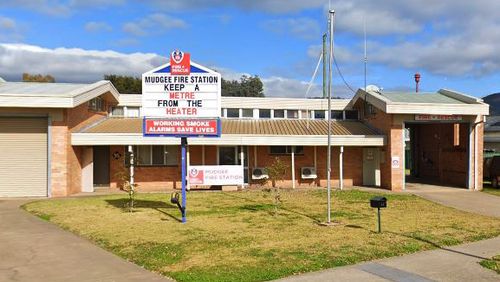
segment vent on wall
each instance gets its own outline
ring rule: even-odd
[[[252,178],[253,180],[268,179],[269,177],[266,169],[265,168],[257,167],[252,169]]]
[[[313,167],[302,167],[301,170],[301,175],[302,179],[315,179],[317,178],[316,169]]]

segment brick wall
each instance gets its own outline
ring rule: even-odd
[[[135,181],[139,186],[138,191],[154,191],[176,189],[180,189],[181,185],[180,156],[179,152],[178,166],[174,167],[135,167]],[[314,167],[314,147],[307,145],[304,149],[304,154],[296,154],[295,159],[295,173],[296,187],[305,187],[326,186],[326,177],[327,147],[317,147],[317,170],[318,178],[309,180],[301,179],[301,167]],[[291,159],[291,155],[270,155],[268,146],[248,146],[248,152],[247,156],[248,160],[250,174],[254,167],[265,167],[270,165],[274,160],[277,157],[284,161],[289,168],[285,176],[285,181],[279,184],[285,187],[292,187]],[[344,147],[344,184],[346,187],[356,185],[362,185],[362,147]],[[115,189],[119,189],[122,181],[119,176],[128,170],[124,165],[125,146],[110,146],[110,188]],[[339,147],[332,147],[332,178],[331,182],[333,187],[339,186]],[[217,146],[205,146],[205,165],[217,165]],[[202,165],[202,146],[190,146],[190,161],[191,165]],[[112,156],[114,152],[120,152],[121,158],[115,160]],[[257,165],[255,165],[254,150],[257,150]],[[250,184],[257,185],[258,181],[253,181],[249,175]]]
[[[381,174],[381,187],[395,191],[402,191],[403,184],[404,162],[403,132],[402,122],[395,119],[394,115],[387,114],[374,107],[375,113],[370,115],[365,116],[363,111],[364,105],[364,101],[360,98],[354,106],[362,115],[363,121],[387,136],[386,145],[381,148],[381,162],[380,166]],[[391,162],[393,157],[399,157],[400,163],[400,169],[393,169]]]
[[[51,193],[53,197],[61,197],[80,192],[82,181],[81,177],[82,173],[82,148],[71,145],[71,133],[79,130],[84,127],[96,122],[100,119],[106,117],[106,112],[96,112],[88,111],[88,102],[71,109],[63,109],[59,117],[53,119],[51,126]]]

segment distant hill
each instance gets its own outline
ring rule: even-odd
[[[486,103],[490,105],[490,116],[500,115],[500,93],[495,93],[484,97],[483,100]]]

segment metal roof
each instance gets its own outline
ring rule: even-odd
[[[253,135],[327,135],[328,123],[326,120],[300,120],[296,119],[270,120],[261,119],[255,120],[222,119],[222,134]],[[89,128],[82,130],[81,133],[142,133],[143,120],[140,118],[109,118]],[[353,136],[374,135],[380,135],[378,132],[359,121],[332,121],[332,135],[344,136],[355,135]]]
[[[401,92],[382,92],[381,94],[392,102],[401,103],[418,103],[441,104],[466,104],[466,103],[438,93],[411,93],[405,92],[407,93]]]
[[[500,130],[500,116],[488,116],[486,119],[484,130],[486,132],[499,132]]]
[[[0,95],[9,95],[32,96],[57,97],[73,97],[79,94],[83,91],[90,87],[90,88],[98,86],[101,84],[107,83],[107,81],[101,81],[91,84],[62,83],[51,83],[29,82],[0,82]]]

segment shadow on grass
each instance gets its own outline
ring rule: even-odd
[[[314,223],[318,224],[321,223],[321,220],[313,216],[285,207],[281,206],[280,204],[279,210],[287,211],[287,212],[301,216],[311,219]],[[258,207],[265,206],[269,206],[266,204],[262,204],[261,201],[257,201],[246,197],[239,196],[234,193],[224,193],[223,195],[234,198],[245,200],[254,203],[256,203]],[[242,209],[246,209],[244,207],[249,207],[249,205],[247,205],[242,208]]]
[[[155,210],[179,222],[182,220],[171,213],[162,209],[169,209],[178,210],[178,207],[165,201],[165,202],[161,201],[143,200],[134,200],[134,209],[147,209],[147,208]],[[125,212],[129,212],[128,206],[129,200],[127,197],[122,199],[112,199],[106,200],[107,203],[117,208],[121,209]]]
[[[386,233],[404,237],[422,242],[430,245],[438,249],[450,252],[467,256],[475,258],[484,260],[485,259],[490,259],[483,257],[479,256],[461,251],[452,249],[447,247],[444,247],[428,239],[423,238],[420,236],[414,234],[412,235],[401,233],[394,232],[390,231],[382,231],[382,233]],[[359,229],[363,229],[369,232],[378,234],[377,232],[369,229],[368,228],[357,225],[345,225],[345,227]]]

